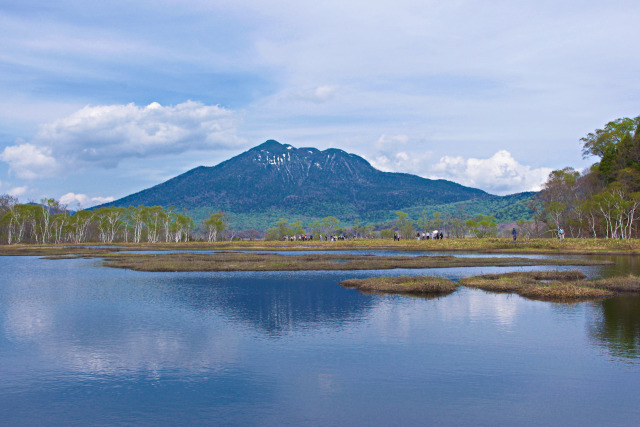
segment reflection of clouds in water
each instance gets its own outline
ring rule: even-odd
[[[387,339],[395,339],[409,337],[414,333],[414,329],[428,327],[429,324],[455,324],[461,321],[482,322],[489,322],[501,327],[508,328],[512,327],[515,323],[522,305],[528,303],[516,295],[506,294],[492,294],[477,290],[459,289],[456,293],[434,299],[426,299],[402,296],[384,297],[374,306],[370,317],[376,329]]]
[[[8,338],[16,340],[24,340],[35,339],[46,334],[50,331],[54,316],[49,306],[43,302],[37,301],[23,301],[9,304],[6,314],[6,319],[4,323],[4,328]]]
[[[513,326],[516,318],[519,306],[522,300],[517,296],[510,294],[493,294],[474,292],[469,295],[469,316],[472,321],[485,321],[490,318],[496,324],[502,326]]]
[[[39,350],[37,356],[46,358],[52,365],[84,374],[105,375],[140,373],[155,376],[159,372],[178,369],[183,372],[217,371],[237,361],[241,337],[230,328],[223,326],[222,322],[212,322],[203,329],[201,324],[176,324],[174,328],[158,330],[151,324],[145,324],[142,318],[124,328],[109,328],[108,334],[101,334],[101,329],[96,325],[96,333],[87,336],[87,329],[93,329],[82,322],[70,322],[63,314],[59,315],[47,304],[40,302],[29,302],[9,305],[4,325],[7,338],[15,341],[30,342],[36,345]]]
[[[205,332],[207,335],[199,345],[193,346],[193,339],[188,336],[181,336],[180,331],[148,331],[124,332],[120,345],[98,346],[74,345],[65,340],[57,338],[42,344],[41,348],[51,357],[59,357],[66,360],[65,365],[77,372],[98,375],[111,375],[121,373],[141,373],[153,376],[160,376],[163,371],[170,371],[178,369],[184,374],[221,370],[238,359],[238,337],[231,334],[222,336]]]
[[[522,299],[514,295],[508,294],[495,294],[473,289],[463,289],[457,289],[456,293],[440,299],[433,307],[436,310],[440,320],[450,322],[458,320],[469,320],[473,322],[486,322],[487,320],[498,325],[507,326],[513,325],[516,319],[520,305],[523,303]]]
[[[400,338],[406,338],[410,336],[415,327],[425,322],[425,308],[423,304],[425,300],[404,296],[381,296],[381,300],[374,307],[371,311],[370,318],[374,327],[380,334],[380,338],[385,341],[396,340]]]

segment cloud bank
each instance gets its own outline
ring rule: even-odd
[[[499,150],[492,157],[485,159],[443,156],[432,169],[431,179],[441,178],[454,181],[464,185],[483,189],[488,192],[501,195],[525,191],[539,191],[552,169],[548,168],[534,168],[520,164],[507,150]]]
[[[502,195],[526,191],[539,191],[552,169],[543,167],[537,168],[521,164],[506,150],[499,150],[492,156],[488,158],[479,158],[444,155],[437,162],[433,151],[417,149],[422,146],[429,146],[428,142],[402,134],[389,135],[384,133],[372,145],[372,151],[365,156],[375,168],[388,172],[398,172],[414,174],[432,179],[444,179],[459,183],[463,185],[482,189],[490,193]]]
[[[11,171],[20,178],[29,179],[48,177],[88,168],[114,168],[123,160],[133,158],[141,159],[198,150],[211,150],[234,147],[242,144],[243,140],[236,135],[236,126],[239,120],[233,111],[217,106],[205,105],[198,102],[189,101],[173,106],[163,106],[155,102],[141,108],[132,103],[123,105],[87,106],[66,117],[41,126],[38,132],[31,141],[6,147],[0,155],[0,160],[8,163]]]

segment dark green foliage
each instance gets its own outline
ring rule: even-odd
[[[615,145],[612,144],[605,147],[602,158],[599,164],[599,170],[606,179],[611,183],[614,179],[614,174],[616,171],[616,163],[618,153],[617,148]]]
[[[621,118],[607,123],[603,129],[599,129],[583,138],[583,153],[584,157],[593,156],[600,157],[600,161],[597,165],[597,169],[607,183],[612,183],[619,180],[621,171],[624,176],[623,179],[629,182],[629,174],[633,175],[632,170],[640,171],[640,116],[633,119]],[[632,191],[636,191],[640,188],[633,188]]]
[[[604,129],[598,129],[594,132],[580,139],[583,143],[583,148],[582,152],[584,157],[595,156],[602,158],[605,154],[608,147],[618,145],[626,135],[637,135],[640,122],[640,116],[633,119],[627,118],[621,118],[610,122],[605,125]]]
[[[548,235],[578,237],[599,236],[628,239],[637,235],[635,223],[640,212],[640,116],[633,119],[623,118],[609,122],[603,129],[599,129],[583,138],[583,155],[600,157],[600,161],[582,174],[570,168],[553,171],[544,186],[544,190],[536,197],[543,208],[542,215],[536,215],[536,219],[546,224]]]

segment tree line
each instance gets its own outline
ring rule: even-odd
[[[582,153],[584,157],[596,157],[600,160],[582,173],[569,167],[551,172],[549,177],[542,190],[535,198],[531,205],[534,219],[524,224],[536,234],[554,235],[562,228],[568,237],[580,238],[582,237],[628,239],[638,236],[637,222],[639,214],[640,200],[640,116],[633,118],[621,118],[607,123],[603,129],[598,129],[582,138]]]
[[[89,242],[112,243],[116,242],[133,243],[184,242],[195,239],[214,241],[219,239],[227,228],[228,219],[225,213],[220,211],[213,213],[196,228],[193,219],[186,214],[177,212],[172,208],[164,208],[160,206],[103,207],[93,210],[82,210],[72,213],[62,204],[53,198],[43,199],[38,203],[20,204],[16,198],[8,195],[0,195],[0,236],[3,243],[12,244],[30,243],[39,244],[83,243]]]
[[[436,230],[443,231],[450,238],[462,238],[472,236],[479,238],[497,236],[498,232],[497,223],[494,216],[480,214],[470,219],[463,205],[460,205],[457,214],[435,212],[430,217],[424,210],[418,219],[411,219],[408,213],[400,211],[396,212],[396,219],[388,223],[368,224],[361,224],[357,218],[351,225],[341,225],[336,217],[330,216],[311,222],[306,228],[300,220],[293,221],[283,218],[277,221],[275,226],[267,230],[265,240],[280,240],[312,235],[316,240],[321,236],[328,238],[335,236],[343,236],[349,238],[363,238],[372,239],[377,238],[390,239],[397,235],[404,239],[416,238],[423,233],[430,233]]]

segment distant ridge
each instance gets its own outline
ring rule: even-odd
[[[345,219],[369,219],[387,217],[394,211],[412,207],[425,207],[467,201],[492,200],[500,197],[446,180],[432,180],[409,174],[383,172],[374,168],[362,157],[334,148],[321,151],[315,148],[297,148],[271,139],[253,148],[213,167],[200,166],[155,186],[112,202],[106,205],[115,206],[159,205],[165,207],[174,206],[177,210],[190,212],[196,217],[205,217],[207,213],[218,209],[246,217],[287,215],[308,218],[330,216],[341,216]]]

